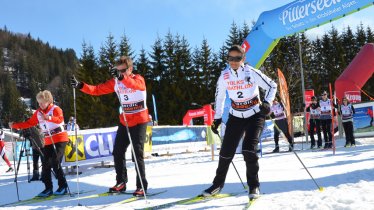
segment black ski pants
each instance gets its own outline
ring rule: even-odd
[[[115,140],[113,152],[114,161],[116,174],[116,179],[117,183],[123,182],[127,183],[128,181],[127,171],[126,164],[126,151],[130,143],[126,127],[121,124],[119,124]],[[135,157],[139,166],[140,176],[144,185],[145,190],[147,189],[148,183],[146,179],[144,159],[144,143],[146,139],[146,133],[147,123],[143,123],[129,128],[131,138],[135,152],[132,156],[133,162]],[[136,184],[137,188],[141,188],[141,185],[138,173],[136,169],[137,176],[136,177]]]
[[[332,119],[320,119],[321,124],[324,138],[325,144],[326,145],[332,145],[332,129],[331,127],[332,123]]]
[[[53,189],[53,185],[51,177],[51,170],[52,168],[58,180],[58,183],[59,187],[67,187],[66,179],[65,179],[62,167],[61,166],[62,159],[64,155],[65,149],[67,142],[58,142],[60,143],[55,143],[56,151],[54,149],[53,145],[46,145],[43,149],[44,158],[42,168],[42,180],[45,185],[46,189]]]
[[[346,144],[350,143],[351,144],[355,144],[355,141],[353,127],[353,122],[351,121],[346,121],[348,122],[343,122],[344,131],[346,136]]]
[[[246,164],[246,174],[248,186],[251,188],[257,187],[260,185],[258,175],[259,168],[257,152],[257,146],[261,132],[264,126],[265,116],[259,113],[258,113],[248,118],[239,118],[229,115],[228,121],[226,125],[226,129],[220,152],[218,167],[216,171],[216,175],[213,182],[213,185],[218,186],[224,186],[225,181],[229,166],[235,154],[236,149],[242,136],[245,132],[245,135],[242,146],[242,153],[244,157]]]
[[[318,138],[317,143],[319,147],[322,146],[321,130],[321,126],[320,121],[319,119],[311,119],[309,120],[310,124],[310,131],[311,145],[314,146],[315,146],[315,140],[314,136],[315,132],[314,130],[316,130],[317,136]]]
[[[283,132],[287,139],[290,145],[293,145],[293,139],[291,135],[290,134],[288,127],[288,123],[287,118],[282,119],[276,120],[274,121],[276,126],[274,126],[274,137],[275,145],[278,146],[279,144],[279,138],[280,132]]]

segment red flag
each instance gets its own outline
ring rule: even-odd
[[[293,136],[292,116],[291,115],[290,105],[289,94],[288,89],[287,82],[281,70],[278,67],[277,71],[278,69],[279,89],[279,93],[280,99],[283,104],[285,109],[288,122],[288,126],[290,134]]]

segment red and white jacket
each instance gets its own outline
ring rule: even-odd
[[[40,108],[35,111],[31,118],[24,122],[14,123],[11,128],[18,129],[24,129],[29,128],[35,126],[39,124],[41,129],[45,136],[44,137],[45,146],[51,145],[52,143],[67,142],[69,141],[67,133],[64,129],[64,121],[63,112],[61,108],[51,103],[44,111]],[[44,120],[43,114],[50,116],[49,120]],[[52,141],[51,139],[52,136]]]
[[[266,92],[264,98],[264,100],[270,103],[274,100],[277,89],[277,84],[272,80],[260,71],[248,65],[243,65],[236,70],[236,71],[229,67],[222,71],[217,83],[216,93],[215,112],[214,120],[222,117],[226,95],[226,90],[231,101],[231,106],[229,112],[232,115],[239,118],[248,118],[260,111],[259,105],[261,104],[259,93],[259,87],[263,88]]]
[[[143,77],[137,74],[132,74],[132,75],[124,77],[121,81],[114,78],[110,79],[103,83],[98,85],[89,85],[84,83],[83,87],[81,91],[87,94],[93,95],[97,96],[111,93],[116,92],[121,105],[122,109],[125,114],[129,128],[140,124],[149,122],[148,113],[148,109],[146,103],[146,89],[145,82]],[[125,126],[124,118],[122,114],[119,115],[121,124]]]

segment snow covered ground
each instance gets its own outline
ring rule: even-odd
[[[309,150],[296,151],[319,185],[325,188],[323,192],[319,191],[317,187],[299,161],[293,153],[281,153],[264,155],[260,160],[260,169],[261,193],[265,193],[250,209],[313,209],[318,210],[331,209],[346,210],[351,209],[358,210],[374,209],[374,138],[358,138],[356,148],[345,148],[341,146],[346,142],[342,138],[337,141],[337,151],[334,156],[331,151],[313,152]],[[211,185],[216,170],[218,157],[216,152],[215,160],[211,161],[211,152],[198,152],[187,154],[179,154],[171,156],[155,157],[146,160],[146,171],[149,184],[149,192],[168,190],[165,193],[149,198],[147,203],[143,200],[137,201],[119,206],[112,206],[105,209],[131,209],[157,205],[195,196]],[[77,206],[78,202],[75,198],[66,197],[50,201],[16,207],[4,207],[4,209],[100,209],[102,205],[122,200],[129,195],[122,195],[80,200],[79,202],[85,206]],[[115,183],[115,173],[113,168],[87,168],[80,177],[80,189],[89,190],[96,190],[92,194],[104,192]],[[169,209],[243,209],[247,200],[246,192],[236,196],[185,206],[175,206]],[[1,159],[0,164],[0,205],[17,200],[13,174],[3,174],[7,167]],[[22,163],[19,179],[20,200],[30,198],[43,190],[43,184],[39,182],[27,183],[26,165]],[[231,166],[228,174],[225,187],[222,192],[239,192],[244,190],[235,171]],[[129,176],[128,191],[132,192],[135,188],[135,174],[133,162],[128,161],[128,172]],[[234,162],[243,180],[245,180],[245,165],[241,155],[237,153]],[[76,192],[76,176],[67,176],[71,190]],[[264,151],[269,153],[273,148],[273,142],[264,142]],[[284,142],[280,150],[286,150],[287,146]],[[301,149],[301,144],[296,144],[296,149]],[[309,148],[305,143],[304,149]],[[58,184],[54,181],[55,189]]]

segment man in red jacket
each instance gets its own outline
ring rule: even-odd
[[[80,82],[73,76],[71,80],[72,87],[80,89],[84,93],[97,96],[116,92],[126,118],[135,152],[134,155],[138,163],[140,176],[137,171],[136,184],[137,188],[133,194],[135,196],[144,196],[144,192],[141,185],[140,178],[144,186],[146,192],[148,185],[145,174],[144,157],[144,144],[146,137],[146,129],[148,120],[148,110],[146,104],[146,88],[144,78],[137,74],[132,74],[133,66],[133,62],[129,56],[121,56],[115,67],[110,70],[110,74],[114,77],[99,85],[90,85],[83,82]],[[114,192],[118,192],[125,191],[128,180],[125,155],[127,148],[130,143],[123,114],[120,114],[120,119],[114,145],[113,154],[116,173],[116,185],[110,188],[109,191]]]
[[[62,195],[67,193],[67,187],[68,187],[61,164],[67,142],[69,141],[67,133],[64,129],[64,118],[62,109],[56,105],[53,104],[53,97],[50,91],[45,90],[38,93],[36,97],[39,107],[30,118],[24,122],[15,123],[11,122],[9,124],[11,128],[18,129],[24,129],[39,125],[44,135],[44,142],[45,146],[43,150],[44,158],[42,168],[42,180],[45,185],[45,190],[38,194],[39,197],[47,197],[53,194],[58,195]],[[51,169],[52,167],[58,180],[59,189],[53,193],[53,185],[51,177]]]

